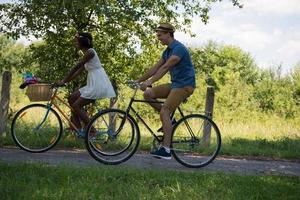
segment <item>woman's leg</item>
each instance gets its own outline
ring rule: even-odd
[[[79,116],[72,110],[71,113],[71,122],[75,125],[77,129],[81,129],[82,128]],[[72,106],[80,96],[80,92],[77,90],[71,94],[68,98],[68,102],[71,107],[72,107]]]
[[[89,122],[89,117],[87,113],[87,112],[82,108],[86,105],[95,101],[91,99],[87,99],[80,97],[72,104],[72,109],[73,107],[74,111],[76,114],[84,124],[85,128]]]

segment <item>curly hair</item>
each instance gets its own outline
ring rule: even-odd
[[[78,35],[78,40],[81,46],[87,48],[92,48],[93,46],[92,39],[93,41],[92,35],[90,33],[84,32],[79,32]]]

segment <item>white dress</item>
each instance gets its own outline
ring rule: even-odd
[[[94,53],[94,57],[84,64],[85,69],[88,71],[87,80],[87,85],[79,89],[81,96],[82,97],[86,99],[94,99],[111,98],[116,96],[115,92],[109,79],[103,67],[95,50],[91,48],[87,50],[89,51],[93,51]]]

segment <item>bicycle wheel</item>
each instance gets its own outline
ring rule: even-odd
[[[173,130],[171,146],[171,151],[174,157],[177,161],[185,166],[193,168],[197,168],[202,167],[208,164],[213,161],[219,152],[221,145],[221,137],[220,132],[216,124],[210,119],[205,116],[197,114],[193,114],[184,117],[178,121]]]
[[[97,113],[91,120],[87,127],[87,133],[85,139],[86,148],[91,156],[98,161],[105,164],[118,164],[127,160],[134,154],[137,149],[140,140],[140,136],[139,129],[134,119],[130,115],[125,112],[121,110],[115,109],[110,109]]]
[[[34,153],[39,153],[44,152],[50,149],[56,145],[60,138],[62,134],[62,123],[60,118],[56,111],[46,105],[40,104],[32,104],[23,108],[17,112],[13,119],[11,127],[11,131],[13,139],[18,147],[26,151]]]

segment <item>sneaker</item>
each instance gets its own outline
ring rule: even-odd
[[[152,152],[149,153],[154,156],[156,158],[171,159],[171,154],[170,149],[168,153],[168,150],[166,150],[162,145],[160,148]]]
[[[85,133],[86,135],[85,130],[81,130],[83,129],[79,130],[79,132],[77,132],[77,137],[80,138],[85,138]]]
[[[172,121],[172,127],[178,122],[173,118]],[[163,132],[163,127],[161,127],[156,131],[159,132]]]

